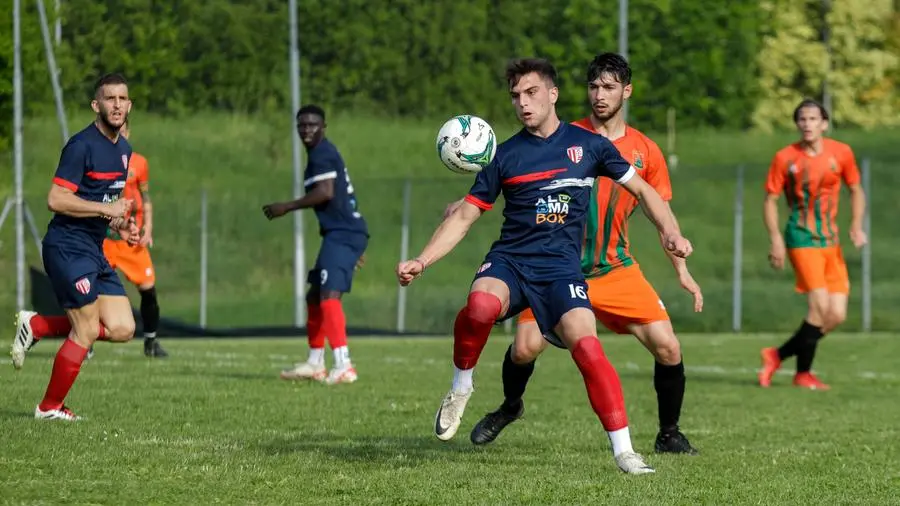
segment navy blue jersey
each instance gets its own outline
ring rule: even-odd
[[[499,145],[495,159],[478,174],[466,200],[484,210],[490,209],[501,191],[505,199],[504,216],[500,237],[492,246],[487,256],[500,255],[518,265],[531,281],[548,281],[581,276],[580,258],[584,233],[584,221],[592,198],[591,193],[595,177],[608,177],[624,184],[636,173],[629,163],[624,160],[612,143],[604,137],[562,122],[557,131],[547,138],[536,137],[524,129]]]
[[[62,151],[53,183],[71,190],[82,199],[94,202],[115,202],[123,191],[127,177],[127,170],[132,151],[131,147],[125,138],[120,135],[116,143],[107,138],[93,123],[70,138]],[[52,244],[59,240],[89,240],[101,245],[110,222],[102,217],[80,218],[55,213],[49,224],[45,242]]]
[[[323,139],[317,145],[308,151],[308,160],[304,175],[304,185],[307,192],[318,182],[330,179],[334,179],[334,194],[330,200],[313,208],[320,225],[320,234],[323,236],[331,232],[354,232],[368,235],[367,226],[359,211],[354,189],[343,160],[336,147],[328,139]]]

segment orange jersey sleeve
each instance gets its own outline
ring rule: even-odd
[[[784,189],[786,170],[787,169],[783,154],[780,150],[773,158],[768,171],[765,186],[765,190],[768,194],[775,195],[780,195]]]
[[[146,158],[140,157],[141,162],[137,168],[136,175],[137,185],[140,192],[147,192],[149,188],[149,164]]]
[[[663,200],[668,201],[672,199],[672,189],[670,176],[665,158],[661,150],[656,143],[647,138],[648,166],[646,173],[646,179],[651,186],[658,192]]]
[[[844,144],[839,154],[839,161],[841,169],[841,176],[844,182],[848,186],[853,186],[859,184],[861,180],[860,173],[855,156],[851,147]]]

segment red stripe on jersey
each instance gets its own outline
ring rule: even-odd
[[[115,180],[122,174],[118,172],[94,172],[92,171],[85,174],[89,178],[97,180]]]
[[[569,170],[565,168],[560,168],[558,169],[552,169],[547,171],[539,172],[508,178],[502,181],[502,184],[507,185],[514,185],[550,179],[560,173]]]
[[[485,211],[492,209],[492,204],[485,202],[478,198],[470,194],[466,196],[464,200]]]
[[[69,181],[59,177],[54,177],[53,184],[63,187],[75,193],[78,189],[77,185]]]

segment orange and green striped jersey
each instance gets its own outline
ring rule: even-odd
[[[839,244],[837,217],[841,180],[849,187],[860,183],[860,176],[853,151],[848,145],[835,140],[825,138],[821,152],[814,155],[808,154],[799,143],[792,144],[777,152],[769,169],[765,190],[772,195],[785,194],[790,213],[785,229],[785,244],[787,248],[827,247]]]
[[[609,178],[597,178],[593,188],[593,195],[587,216],[581,266],[583,272],[587,278],[603,276],[616,268],[629,266],[636,263],[629,250],[628,235],[628,220],[638,205],[638,200],[626,190]],[[659,147],[644,134],[630,126],[626,126],[625,135],[613,141],[622,156],[631,163],[640,176],[653,186],[665,202],[672,199],[672,190],[667,165]],[[595,131],[589,117],[572,123],[589,131]]]

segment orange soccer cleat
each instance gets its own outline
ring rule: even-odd
[[[814,375],[810,372],[800,372],[795,375],[793,382],[794,386],[805,388],[812,390],[828,390],[831,388],[822,382]]]
[[[758,373],[759,385],[765,388],[769,387],[773,376],[781,366],[781,360],[779,356],[777,348],[769,347],[761,350],[762,368]]]

